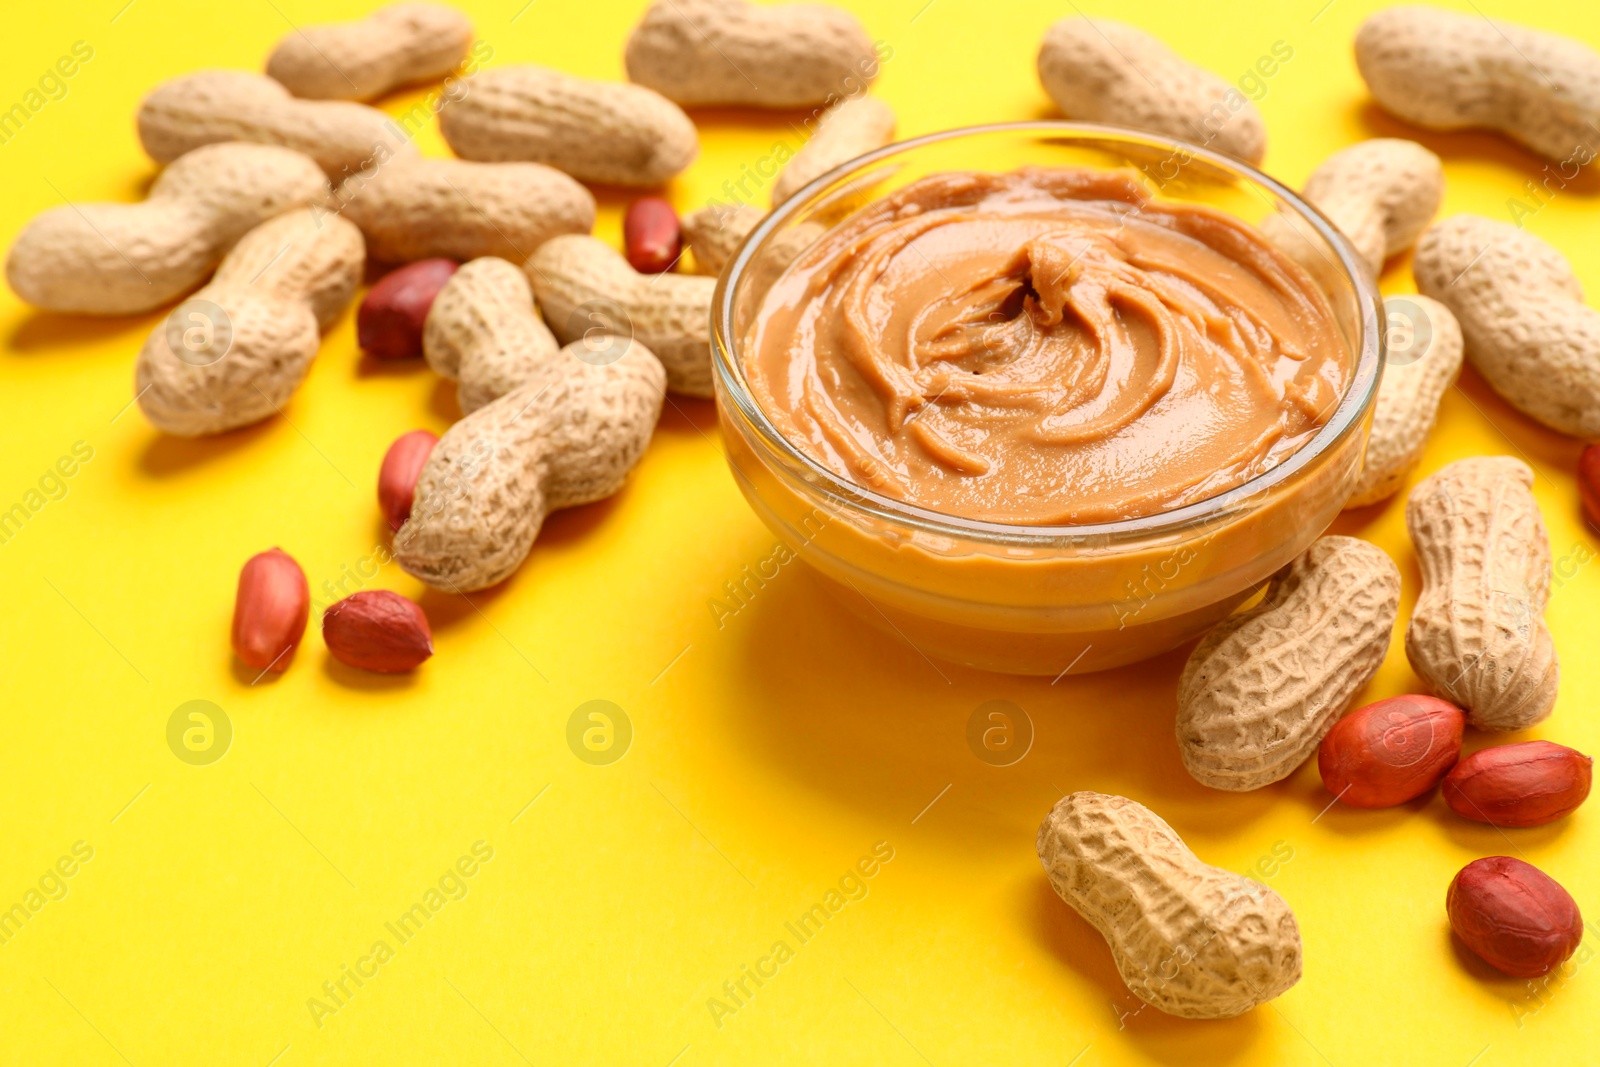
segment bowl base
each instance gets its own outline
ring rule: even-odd
[[[1264,587],[1266,579],[1240,590],[1237,594],[1191,612],[1141,623],[1133,622],[1097,631],[1002,631],[963,626],[908,612],[894,605],[872,600],[856,589],[838,582],[808,564],[804,570],[852,615],[930,658],[996,673],[1055,677],[1090,673],[1121,667],[1160,655],[1200,636]]]

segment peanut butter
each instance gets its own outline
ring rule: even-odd
[[[1154,515],[1217,495],[1275,466],[1306,443],[1334,411],[1352,373],[1329,303],[1305,272],[1249,225],[1202,206],[1154,201],[1126,174],[1069,169],[1028,169],[1006,174],[942,173],[907,185],[845,220],[790,265],[767,293],[744,341],[744,371],[755,399],[786,438],[830,471],[872,490],[940,513],[1006,524],[1066,526]]]

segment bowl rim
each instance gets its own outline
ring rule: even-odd
[[[829,498],[838,508],[859,511],[936,536],[1020,548],[1070,547],[1174,535],[1230,519],[1331,451],[1359,428],[1376,395],[1386,360],[1381,315],[1382,298],[1374,274],[1352,245],[1330,221],[1294,191],[1248,163],[1195,144],[1148,131],[1103,124],[1056,120],[1028,120],[957,127],[897,142],[863,154],[813,179],[764,217],[745,238],[717,280],[710,311],[711,349],[719,405],[728,401],[760,435],[766,447],[792,468],[801,468],[808,488]],[[1334,412],[1312,438],[1280,463],[1222,493],[1182,507],[1135,518],[1072,526],[1004,524],[944,513],[889,497],[842,477],[803,452],[783,435],[750,393],[734,353],[733,300],[739,282],[768,235],[809,206],[814,195],[845,176],[877,162],[929,144],[988,134],[1030,132],[1129,142],[1185,153],[1264,187],[1306,219],[1336,254],[1344,276],[1351,281],[1357,306],[1357,357],[1352,378]]]

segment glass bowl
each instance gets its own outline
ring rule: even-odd
[[[1101,670],[1157,655],[1199,635],[1244,602],[1324,531],[1340,511],[1357,481],[1383,360],[1381,300],[1371,271],[1334,227],[1290,190],[1246,164],[1193,145],[1141,132],[1079,123],[1041,121],[974,127],[938,133],[873,151],[813,181],[769,215],[746,239],[719,279],[712,308],[712,347],[718,415],[734,477],[756,514],[852,613],[930,656],[1001,672],[1047,675]],[[1203,204],[1255,225],[1304,266],[1327,298],[1349,360],[1349,386],[1328,421],[1302,448],[1260,475],[1212,498],[1159,514],[1093,525],[1031,526],[997,524],[930,511],[853,484],[815,461],[784,438],[750,394],[744,372],[744,338],[767,290],[786,265],[826,229],[906,183],[943,171],[1007,172],[1028,165],[1134,170],[1157,201]]]

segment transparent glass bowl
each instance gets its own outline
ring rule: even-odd
[[[719,280],[711,312],[718,415],[734,477],[756,513],[853,613],[931,656],[1001,672],[1056,675],[1105,669],[1157,655],[1199,635],[1238,606],[1320,535],[1339,513],[1359,474],[1383,359],[1380,296],[1370,271],[1334,227],[1287,188],[1240,162],[1183,142],[1117,128],[1062,122],[1027,122],[946,131],[869,153],[813,181],[769,216],[750,234]],[[1211,499],[1153,516],[1084,526],[1012,526],[942,514],[877,494],[830,472],[784,438],[750,395],[744,372],[744,338],[766,292],[783,267],[827,228],[897,188],[933,173],[948,171],[1004,172],[1031,165],[1137,170],[1157,200],[1204,204],[1262,228],[1306,268],[1327,297],[1349,357],[1350,385],[1330,419],[1304,447],[1262,475]]]

